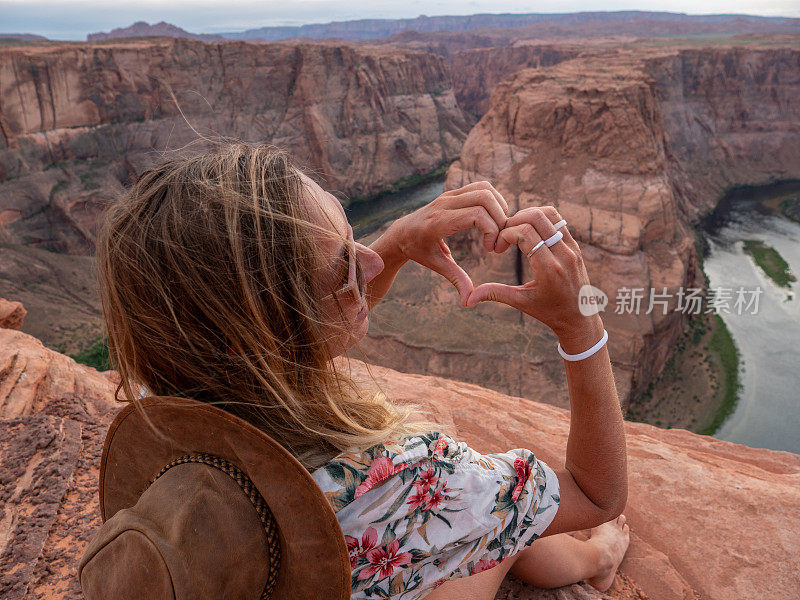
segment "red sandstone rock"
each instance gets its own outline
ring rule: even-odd
[[[0,329],[0,418],[5,419],[19,417],[44,411],[44,406],[54,399],[70,396],[78,398],[89,407],[90,416],[102,412],[116,385],[116,372],[101,373],[92,368],[76,363],[73,359],[48,349],[36,339],[24,333],[8,329]]]
[[[318,174],[330,191],[356,196],[375,194],[404,177],[430,172],[457,157],[469,126],[455,100],[446,61],[440,56],[399,48],[318,44],[249,44],[242,42],[208,43],[176,39],[83,45],[10,48],[0,51],[0,102],[3,117],[0,129],[0,221],[4,226],[3,241],[44,247],[61,252],[90,253],[97,219],[105,204],[163,151],[203,147],[198,134],[272,143],[283,147]],[[181,108],[182,116],[171,97],[173,91]]]
[[[755,449],[680,430],[664,430],[645,424],[627,423],[630,492],[626,513],[633,534],[631,545],[621,570],[626,579],[619,578],[608,594],[613,597],[681,600],[705,598],[738,600],[795,597],[800,569],[800,537],[796,536],[800,502],[800,456],[785,452]],[[374,378],[391,399],[421,403],[435,421],[451,426],[456,434],[482,452],[521,447],[531,448],[549,464],[562,466],[569,423],[568,411],[520,398],[514,398],[473,385],[437,377],[403,374],[382,367],[370,366]],[[353,374],[365,382],[369,380],[364,364],[353,361]]]
[[[0,329],[21,329],[25,316],[28,313],[20,302],[10,302],[0,297]]]
[[[82,597],[75,574],[79,559],[99,521],[97,498],[98,468],[105,432],[118,406],[114,401],[115,373],[101,374],[45,347],[35,338],[17,331],[0,328],[0,511],[0,597],[10,600],[26,598],[77,599]]]
[[[603,317],[610,336],[610,348],[618,374],[629,373],[620,390],[623,398],[660,368],[668,352],[664,352],[683,328],[681,313],[644,315],[647,303],[639,315],[614,314],[618,288],[676,289],[693,284],[696,261],[687,229],[677,220],[677,207],[668,177],[668,155],[655,97],[636,61],[604,58],[591,62],[586,58],[561,64],[549,70],[524,70],[499,85],[492,98],[492,107],[470,134],[459,161],[451,167],[446,185],[450,189],[478,179],[491,179],[515,210],[542,204],[554,204],[568,221],[572,234],[580,241],[591,282],[609,295],[610,308]],[[469,244],[479,264],[471,271],[484,282],[489,271],[502,282],[516,283],[515,250],[496,257],[479,250],[472,237]],[[533,277],[525,259],[522,279]],[[509,310],[487,307],[501,317]],[[526,323],[533,329],[543,327],[531,319]]]
[[[800,455],[754,449],[677,430],[666,431],[642,424],[627,424],[631,489],[626,513],[632,528],[632,542],[620,575],[607,595],[580,584],[556,590],[535,590],[511,580],[499,592],[498,600],[693,600],[703,598],[739,600],[794,597],[800,565],[800,538],[796,536],[797,507],[800,502]],[[71,600],[81,598],[75,572],[80,556],[100,521],[97,500],[97,471],[105,432],[118,406],[113,401],[113,380],[45,348],[36,339],[19,332],[0,329],[0,507],[0,596],[9,600],[28,598]],[[435,420],[484,453],[527,446],[552,465],[562,465],[569,420],[567,411],[452,380],[405,374],[351,360],[352,374],[369,387],[368,367],[388,397],[401,402],[415,401]],[[25,373],[40,384],[18,386]],[[16,398],[9,414],[8,398]]]
[[[610,303],[603,315],[622,401],[646,388],[665,363],[685,325],[686,315],[676,311],[678,290],[702,285],[690,224],[700,213],[708,211],[727,187],[800,177],[800,50],[785,48],[734,48],[587,50],[579,57],[548,68],[521,70],[499,84],[492,95],[490,108],[470,132],[459,159],[450,167],[445,187],[450,190],[477,180],[490,180],[516,210],[535,205],[554,204],[569,223],[570,231],[579,241],[592,283],[608,294]],[[512,309],[487,303],[478,306],[469,323],[450,286],[437,287],[412,267],[398,277],[398,283],[372,314],[367,348],[380,364],[421,373],[455,377],[565,407],[567,400],[554,340],[546,327]],[[513,249],[500,256],[486,253],[477,233],[454,237],[450,247],[476,284],[493,280],[516,285],[533,277],[526,261]],[[501,48],[476,52],[497,68],[529,60],[515,49]],[[644,296],[637,314],[622,313],[622,288],[639,288]],[[660,294],[665,288],[672,297],[666,311],[656,304],[648,314],[650,289]],[[438,319],[440,336],[447,338],[446,330],[456,331],[461,342],[455,347],[426,333]],[[416,310],[415,318],[423,327],[408,319],[394,327],[405,307]],[[465,361],[450,357],[455,349]]]
[[[477,119],[488,111],[491,94],[498,83],[516,72],[526,68],[550,66],[578,56],[581,50],[581,46],[562,44],[545,44],[533,42],[519,42],[513,45],[485,48],[472,48],[452,53],[449,57],[452,73],[454,90],[460,107]]]

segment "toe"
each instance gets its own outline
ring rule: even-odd
[[[623,514],[622,514],[618,517],[617,522],[620,526],[621,526],[625,524],[626,520],[626,516]]]

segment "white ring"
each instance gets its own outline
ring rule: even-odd
[[[526,254],[527,258],[530,258],[534,252],[544,245],[545,243],[544,241],[540,241]]]
[[[567,224],[566,220],[565,219],[561,219],[561,220],[554,224],[554,228],[557,229],[559,229]]]
[[[561,231],[557,231],[554,235],[550,237],[546,240],[544,240],[544,243],[549,247],[562,240],[563,236],[563,234]]]

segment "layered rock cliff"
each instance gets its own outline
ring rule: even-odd
[[[650,78],[670,154],[670,179],[682,210],[692,219],[712,208],[725,190],[737,186],[800,177],[800,48],[796,45],[792,48],[759,49],[755,47],[723,49],[689,49],[645,59],[641,70]]]
[[[525,68],[535,68],[551,66],[578,56],[583,49],[579,45],[557,44],[545,44],[522,41],[509,46],[482,48],[472,48],[452,53],[448,58],[451,67],[455,93],[459,106],[477,121],[489,108],[489,100],[496,85],[510,75]]]
[[[274,143],[290,150],[304,165],[317,172],[329,190],[359,197],[383,190],[401,178],[429,172],[457,157],[469,127],[456,103],[445,59],[427,53],[393,48],[298,44],[202,43],[183,39],[107,44],[11,48],[0,52],[0,225],[4,227],[3,241],[44,247],[61,252],[79,253],[91,248],[97,219],[107,201],[162,152],[205,143],[197,136],[226,137]]]
[[[800,538],[795,534],[800,500],[800,455],[754,449],[677,430],[667,431],[641,424],[627,424],[630,491],[626,512],[632,533],[631,546],[614,585],[606,595],[580,584],[551,591],[530,589],[518,582],[508,582],[497,596],[498,600],[662,600],[791,598],[796,593],[800,566]],[[98,373],[44,347],[36,338],[12,329],[0,329],[0,588],[0,596],[9,600],[28,598],[69,600],[81,598],[75,572],[81,555],[100,522],[97,495],[98,466],[107,427],[119,407],[113,400],[114,373]],[[525,446],[553,466],[562,466],[570,415],[561,409],[449,379],[411,375],[350,360],[351,374],[368,387],[380,386],[395,402],[419,402],[430,417],[483,453]]]
[[[675,291],[699,283],[697,261],[687,224],[712,206],[726,186],[800,176],[798,52],[784,41],[737,42],[729,46],[671,48],[651,43],[542,44],[504,39],[504,47],[469,48],[502,40],[497,32],[458,38],[468,48],[441,57],[414,50],[359,45],[203,43],[179,39],[2,50],[0,76],[0,292],[23,299],[33,315],[26,330],[71,353],[99,335],[99,313],[89,259],[51,253],[89,253],[104,204],[165,148],[179,148],[197,139],[169,95],[172,89],[185,116],[197,130],[281,144],[319,173],[327,189],[359,196],[373,193],[406,176],[423,173],[462,153],[450,171],[447,187],[489,178],[518,208],[538,203],[557,203],[584,246],[592,280],[612,297],[620,287]],[[457,378],[564,406],[567,399],[553,336],[534,322],[500,306],[463,310],[447,282],[410,264],[372,317],[369,337],[363,343],[369,360],[400,369]],[[647,312],[647,298],[638,316],[605,311],[622,399],[644,388],[662,366],[685,323],[683,314]],[[486,256],[476,243],[463,237],[453,248],[478,283],[494,278],[511,283],[529,275],[513,250],[502,257]],[[485,112],[462,149],[467,124]],[[451,34],[421,39],[449,42]],[[503,81],[488,101],[496,81]]]
[[[590,52],[549,68],[522,70],[497,85],[488,111],[470,133],[460,157],[448,171],[447,190],[484,178],[494,183],[515,210],[548,203],[557,206],[581,244],[591,281],[610,296],[603,318],[610,335],[609,344],[622,400],[641,390],[661,368],[684,327],[687,313],[679,309],[677,293],[702,284],[690,224],[698,214],[708,211],[727,187],[800,177],[800,50],[785,48],[730,48]],[[430,374],[452,376],[564,406],[566,399],[554,340],[542,325],[504,306],[479,306],[471,337],[466,327],[448,326],[460,332],[462,360],[443,366],[441,360],[430,361],[433,347],[452,348],[408,327],[391,327],[400,308],[414,298],[437,304],[450,322],[465,318],[450,289],[434,284],[408,292],[402,282],[374,314],[368,350],[379,354],[383,347],[405,350],[395,363],[390,350],[383,354],[382,364]],[[503,255],[487,255],[475,234],[454,241],[454,251],[476,283],[492,280],[508,283],[527,281],[533,274],[515,248]],[[624,288],[643,289],[640,307],[623,302]],[[671,295],[667,307],[649,304],[651,289]],[[485,373],[502,374],[492,380]]]

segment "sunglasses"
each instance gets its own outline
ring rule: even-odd
[[[348,276],[346,284],[341,288],[323,297],[323,300],[335,296],[341,296],[348,292],[352,293],[359,306],[363,306],[366,302],[366,298],[364,294],[363,275],[360,263],[357,257],[357,253],[353,236],[352,228],[348,228],[348,236],[345,246],[348,256]]]

